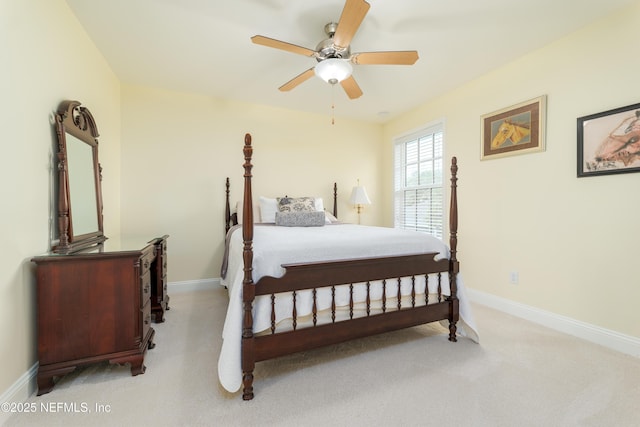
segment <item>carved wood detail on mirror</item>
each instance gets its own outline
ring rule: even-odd
[[[71,253],[94,246],[106,240],[103,231],[103,212],[101,185],[101,169],[98,159],[98,130],[91,112],[78,101],[63,101],[56,112],[55,123],[58,142],[57,151],[58,185],[57,209],[58,241],[53,244],[53,251],[59,253]]]

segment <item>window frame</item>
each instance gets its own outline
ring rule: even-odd
[[[445,190],[445,184],[447,176],[445,168],[445,123],[444,118],[427,124],[405,134],[393,138],[393,207],[394,227],[426,232],[443,240],[447,225],[445,221],[448,195]],[[406,153],[407,145],[418,141],[416,165],[421,164],[420,151],[420,140],[431,136],[435,137],[441,133],[439,150],[434,144],[433,150],[435,154],[430,160],[433,166],[432,173],[436,174],[436,167],[440,168],[440,182],[424,183],[419,183],[415,185],[407,185],[407,170]],[[404,203],[406,191],[425,191],[429,193],[429,202],[425,212],[430,219],[436,216],[435,220],[428,220],[423,223],[417,220],[412,223],[407,221],[406,212],[398,203]],[[432,198],[434,189],[440,192],[439,201]],[[418,207],[416,207],[416,218],[420,217]],[[441,155],[437,155],[438,150]],[[436,206],[440,202],[440,207]]]

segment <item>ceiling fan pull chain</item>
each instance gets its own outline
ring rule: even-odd
[[[332,111],[332,120],[331,122],[333,126],[335,123],[335,84],[332,84],[332,91],[331,89],[332,95],[332,103],[331,107]]]

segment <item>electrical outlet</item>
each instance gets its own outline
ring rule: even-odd
[[[510,273],[510,283],[515,285],[519,283],[519,274],[517,271],[513,271],[511,272]]]

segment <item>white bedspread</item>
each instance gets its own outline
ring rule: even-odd
[[[322,227],[279,227],[271,225],[255,225],[253,240],[253,279],[255,283],[263,276],[281,277],[285,272],[281,264],[398,255],[405,255],[429,252],[439,252],[437,258],[449,257],[448,247],[441,241],[427,234],[407,230],[346,224],[332,224]],[[223,330],[223,342],[218,363],[219,380],[226,391],[235,392],[240,389],[242,381],[241,356],[243,256],[242,230],[238,227],[230,237],[227,269],[221,283],[228,287],[230,300]],[[460,304],[460,334],[478,342],[478,335],[460,274],[457,275],[457,294]],[[271,301],[266,297],[258,297],[254,302],[254,334],[270,328]],[[302,291],[296,304],[298,316],[302,317],[311,313],[311,298]],[[290,316],[292,303],[289,298],[276,304],[276,318],[278,322]],[[319,310],[328,308],[331,303],[330,296],[319,294],[317,305]],[[445,272],[442,282],[443,295],[449,295],[448,279]],[[348,304],[348,292],[337,292],[338,306],[341,298],[344,304]],[[365,299],[364,291],[356,289],[356,303]],[[416,283],[416,293],[424,292],[425,285],[423,280]],[[403,294],[410,292],[410,284],[401,283]],[[430,293],[435,292],[436,281],[429,281]],[[387,295],[395,295],[397,288],[387,290]]]

